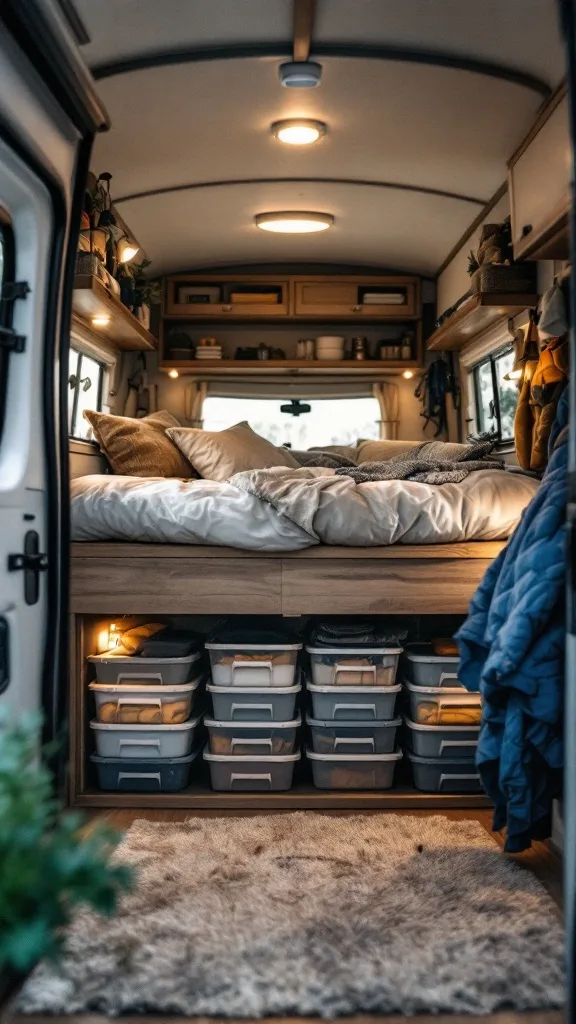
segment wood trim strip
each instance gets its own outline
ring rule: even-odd
[[[112,558],[116,560],[137,558],[172,559],[275,559],[297,559],[312,560],[321,559],[344,560],[370,560],[376,563],[381,560],[428,559],[494,559],[506,545],[506,541],[477,541],[448,544],[424,545],[394,545],[386,547],[361,548],[320,545],[296,551],[280,552],[258,552],[226,547],[182,545],[176,544],[131,543],[99,541],[95,542],[73,542],[71,546],[72,559],[102,558]]]
[[[307,62],[310,52],[315,15],[316,0],[293,0],[293,61],[298,62]]]

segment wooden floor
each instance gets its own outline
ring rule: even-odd
[[[403,1021],[413,1024],[564,1024],[564,1015],[561,1011],[527,1012],[504,1011],[490,1016],[476,1017],[461,1015],[420,1016],[416,1017],[360,1015],[346,1018],[346,1024],[398,1024]],[[546,843],[535,843],[530,851],[514,856],[515,861],[538,877],[556,902],[560,915],[562,903],[561,861]],[[230,816],[217,811],[188,812],[177,810],[113,810],[109,811],[94,811],[89,814],[91,820],[104,821],[122,831],[127,830],[135,819],[144,818],[154,821],[176,822],[195,817],[215,817]],[[148,1015],[121,1017],[121,1024],[182,1024],[187,1020],[192,1024],[247,1024],[247,1020],[239,1021],[216,1018],[179,1018]],[[109,1019],[98,1014],[70,1017],[16,1017],[12,1019],[15,1024],[98,1024],[109,1024]],[[478,820],[502,847],[504,840],[501,834],[491,832],[491,815],[489,811],[446,810],[439,813],[452,820]],[[318,1024],[318,1018],[266,1018],[266,1024]],[[248,816],[267,812],[237,811],[233,816]],[[347,811],[315,812],[342,816],[351,813]],[[424,811],[398,812],[423,816],[431,813]]]

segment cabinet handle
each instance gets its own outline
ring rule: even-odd
[[[361,312],[363,307],[361,306],[363,305],[355,305],[352,307],[352,311],[356,313]]]
[[[532,232],[533,228],[531,224],[527,224],[523,226],[521,234],[522,234],[522,237],[526,237],[528,235]]]

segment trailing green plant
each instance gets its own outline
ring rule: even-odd
[[[38,753],[39,716],[24,716],[16,721],[4,711],[0,713],[0,971],[24,975],[41,959],[57,957],[65,941],[65,928],[78,904],[86,904],[101,914],[113,915],[120,894],[132,886],[132,870],[128,866],[110,863],[110,857],[121,836],[103,824],[87,825],[82,815],[64,811],[54,794],[53,777]]]
[[[147,270],[150,266],[152,261],[148,259],[144,259],[139,263],[131,263],[130,268],[134,282],[135,295],[136,299],[135,306],[158,304],[161,300],[162,288],[160,280],[151,280],[145,276]]]

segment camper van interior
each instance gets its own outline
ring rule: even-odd
[[[572,2],[549,0],[210,0],[29,0],[7,4],[1,71],[0,222],[3,261],[0,359],[0,523],[7,522],[0,613],[2,700],[18,711],[43,710],[46,739],[66,733],[70,745],[55,770],[66,806],[127,831],[116,857],[137,865],[138,880],[115,917],[100,920],[84,909],[71,924],[61,960],[38,966],[21,991],[17,1012],[28,1015],[142,1014],[246,1019],[437,1014],[437,1020],[559,1023],[571,998],[576,795],[570,679],[576,685],[566,601],[568,466],[576,435],[569,414],[572,307]],[[58,236],[54,181],[62,191]],[[563,863],[566,941],[561,922]]]

